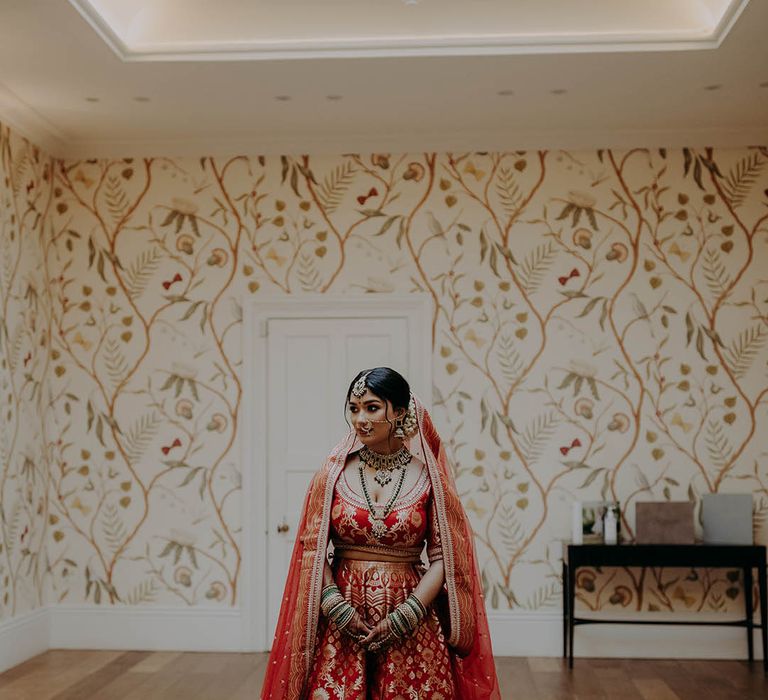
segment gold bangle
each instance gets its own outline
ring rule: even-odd
[[[414,610],[420,619],[426,616],[427,612],[426,608],[417,596],[412,592],[406,599],[406,603]]]
[[[414,611],[410,605],[407,602],[402,605],[402,611],[408,622],[410,628],[408,632],[413,633],[418,626],[420,619],[418,615]]]

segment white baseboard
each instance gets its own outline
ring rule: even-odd
[[[243,636],[243,613],[240,609],[227,610],[163,607],[105,607],[58,605],[50,607],[50,648],[168,651],[249,651]]]
[[[0,623],[0,673],[50,648],[173,651],[254,651],[247,632],[249,627],[243,611],[162,607],[131,608],[58,605],[39,609]],[[575,657],[745,659],[747,655],[746,632],[741,628],[611,624],[578,626],[575,633]],[[559,612],[490,612],[489,618],[494,654],[498,656],[560,656],[562,652],[562,619]],[[756,631],[754,649],[757,660],[762,658],[762,645]]]
[[[0,672],[17,665],[49,649],[49,613],[47,608],[39,608],[35,610],[4,621],[0,623]]]
[[[601,624],[576,626],[574,638],[574,657],[635,658],[747,659],[746,629],[737,627],[652,625]],[[561,656],[563,647],[562,616],[560,612],[516,612],[504,613],[492,612],[488,616],[494,654],[498,656]],[[754,651],[756,659],[763,659],[759,630],[754,633]]]

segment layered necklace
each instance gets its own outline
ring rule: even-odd
[[[402,446],[398,451],[390,454],[381,454],[370,450],[367,446],[363,446],[359,453],[359,458],[361,463],[373,469],[375,472],[374,480],[382,487],[390,483],[393,477],[393,471],[403,469],[410,463],[412,456],[406,447]]]
[[[391,511],[401,491],[406,473],[405,467],[411,460],[411,454],[404,446],[394,454],[385,455],[374,452],[364,446],[359,453],[360,461],[358,467],[361,486],[370,515],[373,535],[378,539],[385,535],[388,529],[384,521]],[[370,466],[376,471],[375,480],[382,486],[388,484],[393,478],[393,471],[397,470],[399,474],[398,480],[388,501],[383,505],[373,503],[369,493],[365,471],[365,466]]]

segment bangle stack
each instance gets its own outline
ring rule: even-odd
[[[385,637],[369,645],[368,650],[375,653],[396,640],[401,640],[410,635],[416,630],[420,622],[427,615],[427,610],[421,602],[414,594],[410,594],[404,602],[396,607],[392,612],[387,615],[387,620],[389,631]]]
[[[321,595],[321,609],[323,613],[328,619],[334,623],[339,630],[343,630],[350,622],[354,616],[356,611],[351,604],[347,602],[341,594],[340,589],[335,584],[331,584],[323,588]]]
[[[426,615],[426,610],[422,603],[414,594],[410,594],[405,601],[394,609],[387,617],[389,623],[390,629],[396,638],[401,639],[412,634],[418,626],[420,622]]]

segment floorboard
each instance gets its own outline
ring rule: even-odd
[[[254,700],[258,698],[267,660],[266,654],[93,651],[51,650],[0,675],[0,700]],[[576,659],[573,671],[559,658],[525,658],[499,657],[496,662],[503,700],[591,700],[621,698],[625,700],[763,700],[768,697],[768,678],[763,675],[761,663],[750,664],[740,661],[612,659]]]

